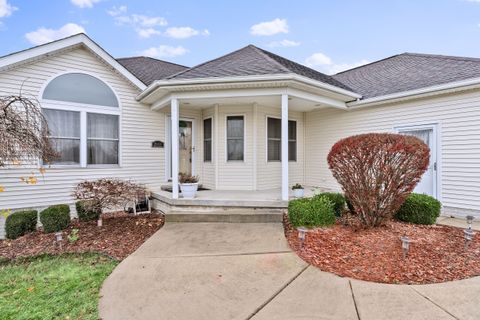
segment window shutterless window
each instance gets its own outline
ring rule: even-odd
[[[48,109],[43,109],[43,113],[47,121],[49,128],[49,138],[59,157],[52,162],[52,164],[71,165],[76,165],[80,164],[80,141],[81,137],[80,124],[80,112],[69,111]]]
[[[268,117],[267,120],[267,161],[281,161],[281,119],[273,118]],[[297,161],[297,151],[296,153],[297,146],[296,139],[297,141],[296,130],[296,121],[290,120],[288,122],[288,137],[289,151],[288,157],[289,161]]]
[[[227,161],[244,161],[244,116],[227,116]]]
[[[212,118],[207,118],[209,119],[204,119],[203,123],[203,127],[204,135],[203,133],[204,147],[204,162],[211,162],[212,160]]]
[[[106,114],[88,113],[87,116],[87,164],[118,164],[119,125],[118,116]]]

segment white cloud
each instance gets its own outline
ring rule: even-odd
[[[71,0],[71,3],[76,6],[80,8],[92,8],[94,4],[101,1],[102,0]]]
[[[118,25],[128,25],[134,28],[134,29],[141,38],[148,38],[153,35],[157,35],[162,33],[156,28],[167,25],[167,21],[165,18],[157,16],[150,16],[138,14],[127,14],[128,8],[125,6],[115,7],[115,6],[106,12],[111,16],[114,17],[115,23]]]
[[[201,34],[207,36],[210,34],[208,30],[199,31],[190,27],[170,27],[165,31],[164,35],[172,38],[179,39],[183,39],[187,38]]]
[[[300,44],[300,42],[284,39],[285,40],[278,41],[274,41],[269,43],[268,46],[271,47],[292,47],[299,46]]]
[[[18,8],[13,6],[5,0],[0,0],[0,18],[7,17],[11,15],[14,11],[18,10]]]
[[[141,55],[158,58],[170,58],[183,55],[187,53],[189,51],[188,50],[181,46],[174,47],[172,46],[165,45],[161,45],[157,47],[152,47],[140,52]]]
[[[289,31],[289,27],[286,19],[281,19],[277,18],[271,21],[263,22],[254,25],[250,27],[250,32],[252,35],[261,36],[269,36],[281,33],[288,33]]]
[[[26,39],[31,43],[35,45],[38,45],[49,42],[66,37],[76,34],[81,33],[85,33],[85,29],[82,27],[74,23],[68,23],[58,29],[49,29],[42,27],[34,31],[25,34]]]
[[[350,63],[335,63],[331,58],[324,54],[319,52],[312,55],[305,60],[306,65],[310,67],[329,74],[334,74],[353,68],[369,63],[369,61],[365,59],[356,62]]]

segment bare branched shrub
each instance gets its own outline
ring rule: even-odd
[[[147,192],[145,186],[126,180],[103,178],[102,179],[90,181],[83,181],[76,186],[73,192],[73,197],[78,200],[86,200],[85,205],[87,210],[92,210],[101,213],[108,209],[114,209],[118,207],[124,207],[129,202],[145,196]]]
[[[12,96],[0,96],[0,168],[10,163],[18,163],[25,159],[41,159],[46,163],[58,157],[52,146],[48,138],[48,127],[47,122],[42,114],[40,104],[35,100],[20,96],[10,95]]]
[[[417,137],[394,134],[386,134],[373,133],[354,136],[343,139],[334,144],[327,158],[330,169],[342,188],[347,199],[349,200],[360,220],[367,227],[373,227],[381,225],[394,215],[417,184],[428,167],[430,150],[426,144]]]

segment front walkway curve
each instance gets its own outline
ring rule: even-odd
[[[309,266],[290,251],[283,235],[283,226],[279,224],[168,223],[133,254],[123,261],[106,280],[101,291],[100,316],[104,320],[139,319],[174,319],[178,320],[215,319],[269,319],[390,319],[477,319],[480,312],[480,277],[441,284],[414,286],[378,284],[338,277]]]

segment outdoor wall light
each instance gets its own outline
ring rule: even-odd
[[[308,230],[304,227],[298,227],[297,229],[298,233],[298,237],[301,242],[301,246],[303,247],[305,239],[306,239],[306,234]]]
[[[472,229],[472,224],[475,217],[471,215],[467,215],[466,218],[468,226],[468,229]]]
[[[474,237],[474,233],[473,231],[470,227],[464,230],[465,245],[465,248],[467,248],[469,244],[473,239]]]
[[[408,254],[409,250],[410,242],[411,242],[409,238],[406,236],[402,236],[401,238],[403,254],[404,260]]]

